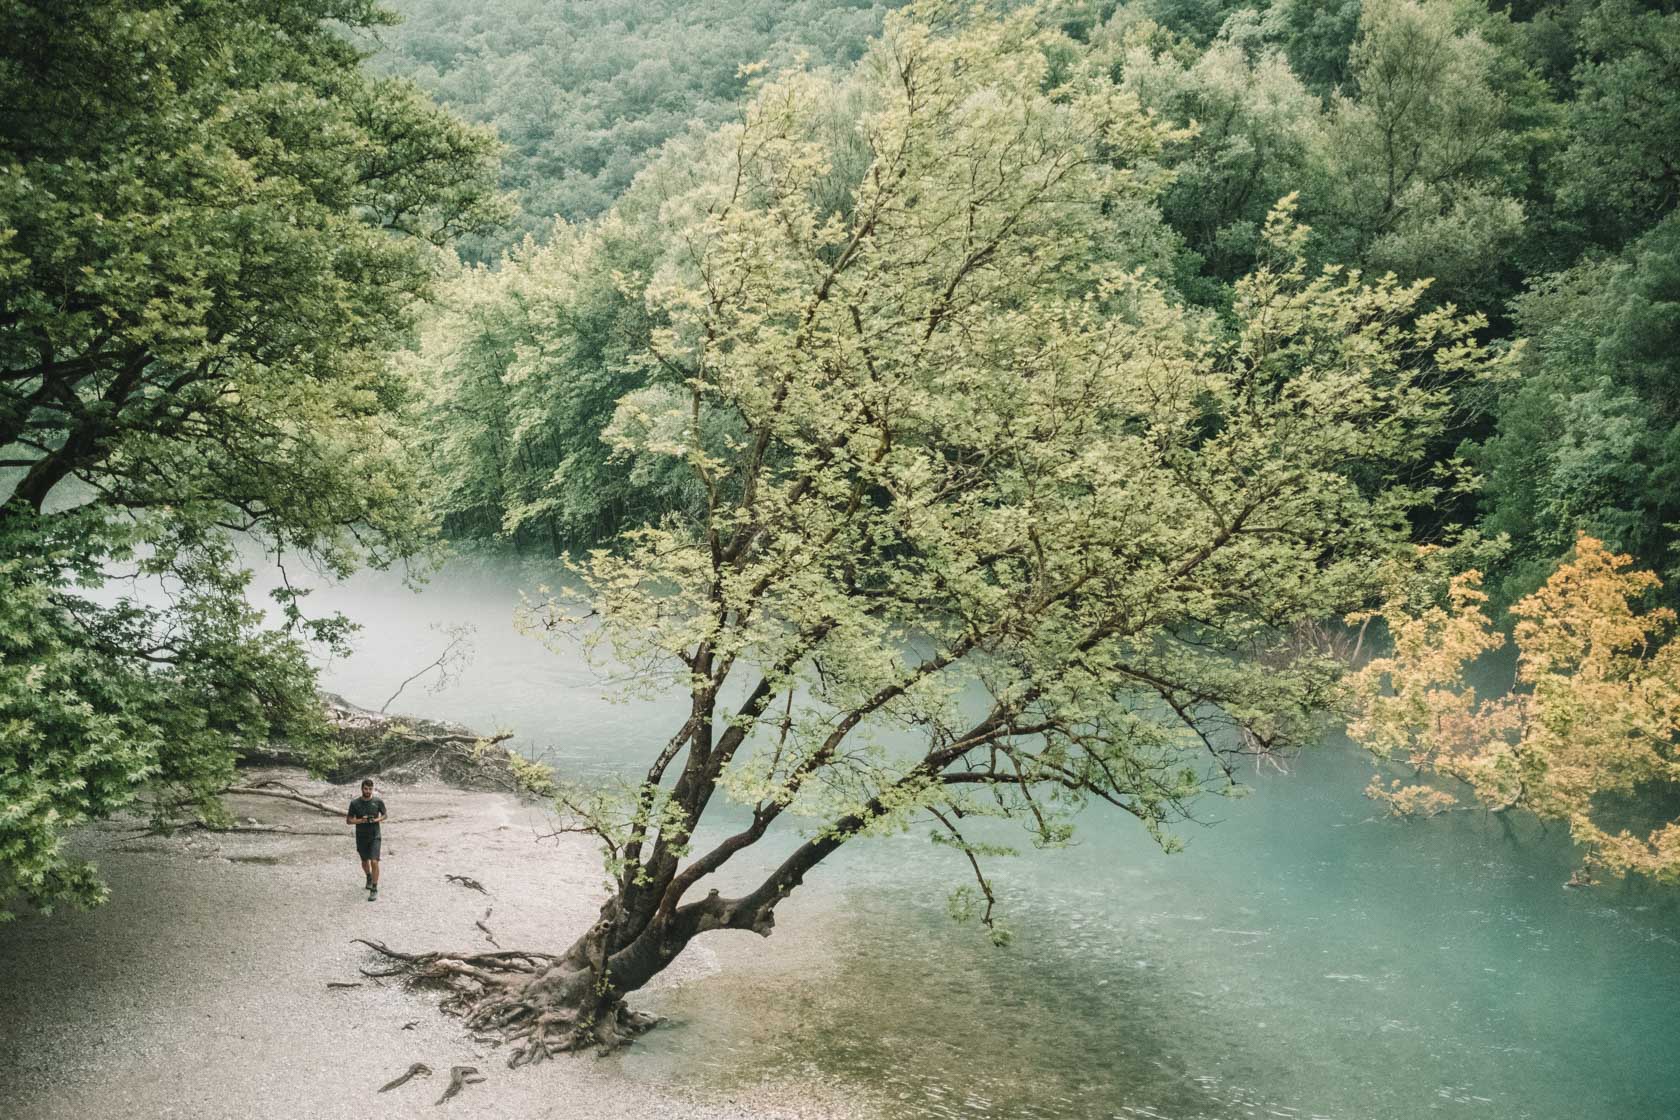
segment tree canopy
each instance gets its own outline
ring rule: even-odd
[[[1617,256],[1592,258],[1567,271],[1541,279],[1514,302],[1517,324],[1528,336],[1522,378],[1502,388],[1494,432],[1471,453],[1485,475],[1486,529],[1510,536],[1514,551],[1497,588],[1506,603],[1534,589],[1582,531],[1660,571],[1671,585],[1680,572],[1680,324],[1680,223],[1672,215]]]
[[[281,594],[279,630],[248,605],[234,538],[252,539],[277,554],[304,553],[336,570],[418,554],[427,532],[416,476],[392,423],[407,390],[387,360],[436,273],[436,245],[498,220],[494,138],[449,118],[403,80],[368,77],[343,32],[385,22],[372,0],[280,0],[162,5],[126,0],[80,0],[70,3],[6,3],[0,14],[0,317],[0,759],[0,902],[17,894],[39,905],[100,896],[93,872],[62,851],[65,828],[130,802],[145,782],[160,785],[159,809],[181,799],[210,810],[241,738],[308,733],[316,703],[301,639],[342,637],[340,620],[304,620],[295,595]],[[143,606],[122,578],[160,583],[167,606]]]
[[[1232,758],[1316,736],[1341,667],[1295,639],[1295,627],[1365,601],[1388,558],[1408,550],[1408,512],[1431,497],[1408,473],[1447,417],[1446,385],[1495,375],[1508,361],[1476,342],[1477,320],[1422,306],[1423,286],[1309,268],[1301,255],[1310,235],[1282,205],[1265,222],[1262,266],[1235,284],[1231,326],[1185,305],[1154,278],[1161,147],[1180,138],[1111,78],[1106,60],[1028,14],[970,21],[939,3],[890,17],[882,39],[848,79],[790,70],[761,87],[738,122],[670,151],[638,181],[642,224],[617,216],[545,252],[503,299],[524,310],[528,285],[546,286],[555,308],[600,305],[606,287],[645,311],[646,335],[622,360],[644,383],[620,396],[603,438],[628,463],[684,478],[693,500],[577,560],[580,593],[536,609],[531,624],[558,637],[579,636],[651,689],[680,689],[690,710],[665,742],[649,742],[646,778],[620,791],[568,794],[562,804],[603,841],[615,890],[598,923],[564,953],[539,964],[424,955],[425,976],[460,981],[451,1005],[518,1038],[515,1062],[618,1037],[640,1024],[621,1004],[697,936],[723,927],[769,933],[777,906],[823,858],[851,839],[934,820],[976,873],[975,910],[989,923],[988,840],[969,837],[974,817],[1015,821],[1038,846],[1066,843],[1078,808],[1093,802],[1132,814],[1161,839],[1194,794],[1231,785]],[[709,810],[727,796],[750,807],[745,825],[707,847],[695,841]],[[567,377],[566,353],[531,345],[521,379]],[[605,269],[598,254],[639,228],[641,267]],[[761,842],[783,853],[743,884],[733,857]]]
[[[780,67],[805,54],[814,62],[848,66],[859,58],[896,0],[669,0],[654,4],[629,0],[504,0],[491,4],[445,0],[391,0],[402,22],[378,30],[375,66],[410,78],[463,118],[493,126],[509,148],[502,179],[517,201],[515,219],[503,229],[463,240],[463,253],[489,262],[530,234],[545,240],[555,216],[578,222],[607,210],[664,142],[695,126],[714,127],[737,114],[755,66]]]

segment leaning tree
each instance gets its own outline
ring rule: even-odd
[[[992,895],[968,817],[1007,817],[1044,845],[1064,844],[1080,808],[1097,800],[1136,816],[1159,839],[1195,792],[1232,783],[1235,754],[1302,742],[1335,694],[1336,664],[1289,638],[1296,626],[1361,604],[1407,539],[1407,512],[1428,498],[1410,467],[1444,415],[1441,381],[1486,374],[1499,364],[1450,313],[1414,314],[1420,290],[1333,271],[1305,276],[1287,206],[1268,223],[1273,263],[1240,283],[1230,324],[1197,318],[1135,264],[1137,232],[1152,227],[1150,158],[1164,134],[1080,49],[1022,16],[945,31],[901,16],[847,81],[794,72],[763,86],[741,121],[651,173],[662,252],[649,271],[612,277],[651,309],[642,386],[625,395],[603,438],[636,461],[678,463],[694,480],[695,503],[579,561],[580,591],[533,612],[536,625],[576,635],[647,687],[685,693],[689,712],[625,789],[561,798],[564,812],[603,841],[612,888],[596,922],[562,952],[405,953],[394,968],[452,988],[445,1004],[480,1032],[512,1041],[512,1065],[629,1037],[649,1022],[624,1003],[701,934],[724,929],[771,933],[777,907],[823,859],[850,840],[931,822],[978,878],[971,897],[989,925]],[[743,851],[777,846],[779,862],[740,885]],[[747,816],[717,813],[725,798],[745,803]]]

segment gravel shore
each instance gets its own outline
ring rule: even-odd
[[[624,1076],[614,1058],[570,1057],[513,1072],[496,1050],[473,1042],[427,995],[362,978],[357,967],[374,963],[355,937],[415,950],[489,948],[475,921],[483,919],[503,947],[558,948],[594,917],[603,896],[598,855],[580,836],[538,840],[546,822],[540,810],[499,794],[468,792],[428,783],[380,789],[392,811],[385,832],[380,901],[367,903],[349,829],[337,819],[284,800],[250,797],[229,799],[240,819],[294,831],[150,836],[134,833],[138,822],[110,822],[81,831],[75,847],[96,861],[113,891],[109,904],[89,912],[25,916],[0,928],[0,1107],[8,1120],[189,1116],[219,1120],[348,1116],[532,1117],[836,1120],[869,1114],[813,1088],[781,1085],[727,1097],[641,1083]],[[694,946],[656,984],[701,983],[718,965],[704,945]],[[276,771],[304,793],[331,804],[347,803],[356,791]],[[455,1065],[476,1066],[487,1080],[434,1108]],[[381,1095],[376,1090],[416,1061],[436,1072]],[[471,875],[489,896],[445,880],[445,874]]]

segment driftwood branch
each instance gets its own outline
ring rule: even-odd
[[[488,897],[489,892],[475,879],[464,875],[446,874],[445,879],[456,883],[468,889],[484,894]]]
[[[442,628],[449,636],[449,640],[438,657],[402,681],[378,711],[383,714],[411,683],[435,669],[439,670],[439,678],[432,691],[440,691],[458,677],[472,656],[472,635],[477,629],[469,624],[460,624]]]
[[[540,965],[544,967],[562,958],[552,953],[517,950],[504,950],[482,953],[452,952],[409,953],[389,948],[385,943],[355,937],[351,942],[364,945],[382,955],[405,964],[396,972],[412,972],[444,959],[458,962],[533,970]]]
[[[287,800],[302,804],[334,816],[343,816],[345,810],[305,796],[294,791],[274,790],[254,786],[228,787],[220,792],[224,795],[239,795],[269,797]],[[270,783],[258,783],[261,785]]]
[[[411,1065],[406,1072],[381,1087],[378,1092],[382,1093],[401,1086],[416,1076],[430,1077],[432,1071],[430,1067],[417,1061]]]
[[[478,920],[474,922],[482,932],[486,940],[496,948],[500,950],[500,945],[495,939],[491,930],[483,920]]]

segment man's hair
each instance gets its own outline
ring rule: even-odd
[[[374,785],[374,781],[370,778],[362,780],[361,785],[363,787],[370,787]]]

